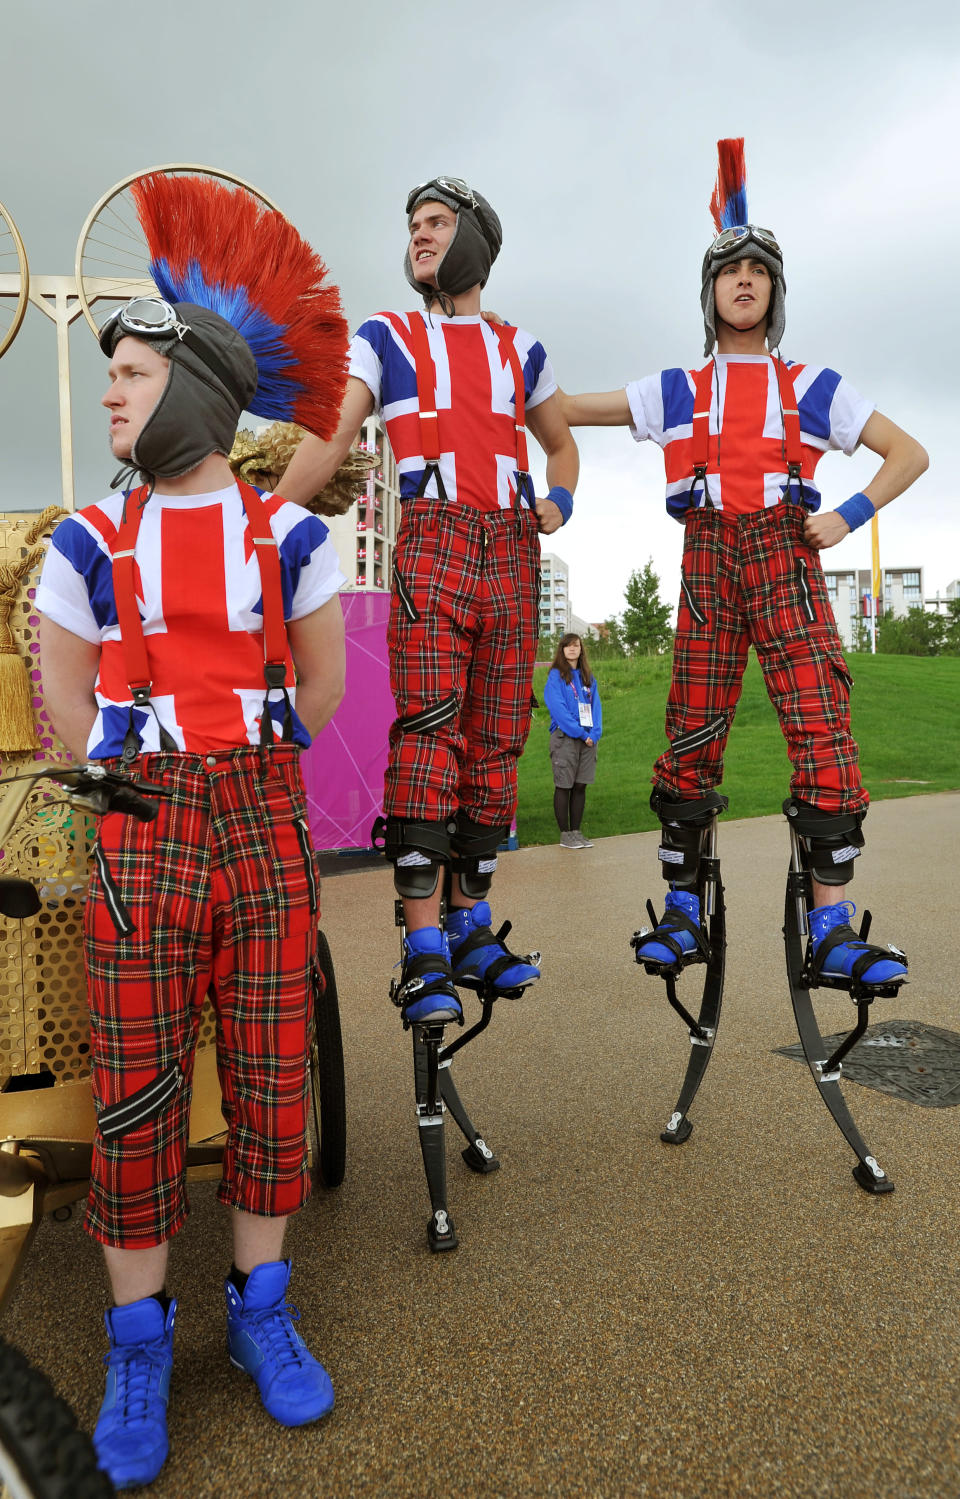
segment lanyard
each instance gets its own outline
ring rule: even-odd
[[[285,742],[293,739],[293,713],[286,687],[289,653],[283,611],[281,574],[278,549],[260,494],[247,483],[237,481],[259,567],[263,605],[264,677],[267,690],[261,715],[261,745],[273,743],[274,733],[269,704],[269,690],[282,688],[286,707],[282,736]],[[152,680],[145,637],[136,597],[134,577],[135,551],[147,490],[143,487],[127,494],[112,564],[113,585],[128,687],[134,706],[151,707]],[[130,723],[124,743],[123,758],[131,761],[139,753],[140,745],[131,706]],[[160,746],[165,751],[179,751],[176,742],[158,719]]]

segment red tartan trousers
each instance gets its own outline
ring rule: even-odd
[[[394,566],[394,584],[388,633],[391,680],[398,715],[390,731],[390,755],[385,781],[385,812],[392,817],[446,822],[459,807],[476,822],[490,826],[509,825],[517,806],[516,764],[529,733],[532,705],[532,677],[539,623],[540,554],[536,513],[522,508],[487,512],[432,500],[405,501]]]
[[[115,812],[102,818],[85,917],[85,949],[91,1013],[92,1085],[98,1117],[85,1228],[103,1244],[144,1249],[167,1240],[179,1230],[188,1210],[184,1174],[194,1054],[202,1003],[209,990],[217,1017],[217,1060],[227,1134],[218,1199],[232,1207],[267,1217],[295,1212],[309,1196],[306,1145],[311,988],[319,889],[295,747],[277,745],[262,758],[255,747],[204,755],[149,753],[136,762],[137,774],[166,788],[156,821],[145,824]]]
[[[781,504],[763,511],[729,517],[714,509],[698,509],[687,517],[678,620],[665,724],[670,747],[654,764],[654,787],[674,799],[698,799],[722,780],[724,748],[739,699],[749,646],[753,645],[785,738],[792,769],[790,793],[828,813],[866,810],[869,799],[860,779],[857,745],[850,733],[849,695],[852,683],[826,592],[819,555],[802,541],[805,512],[796,505]]]

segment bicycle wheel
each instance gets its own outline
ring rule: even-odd
[[[119,182],[94,206],[82,228],[76,251],[75,270],[77,292],[86,320],[94,334],[117,306],[138,295],[156,296],[158,292],[149,277],[147,247],[130,191],[131,185],[141,178],[155,172],[207,177],[228,186],[247,189],[267,208],[275,209],[276,205],[257,189],[240,177],[210,167],[176,163],[147,169],[130,175]],[[94,315],[93,303],[101,303]]]
[[[80,1431],[71,1409],[55,1394],[47,1379],[15,1347],[0,1340],[0,1499],[112,1499],[116,1492],[108,1476],[97,1468],[95,1452],[89,1439]]]
[[[29,270],[25,249],[18,228],[4,205],[0,202],[0,357],[15,339],[24,318],[29,298]],[[13,308],[8,306],[8,301],[13,301]]]
[[[342,1040],[336,981],[328,941],[320,930],[317,937],[317,980],[314,985],[314,1033],[310,1054],[312,1108],[317,1140],[314,1162],[315,1179],[328,1190],[338,1187],[344,1178],[346,1149],[345,1085]]]

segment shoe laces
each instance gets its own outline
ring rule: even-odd
[[[152,1400],[156,1397],[164,1371],[169,1359],[169,1351],[164,1342],[158,1340],[153,1342],[113,1347],[103,1358],[104,1365],[116,1371],[116,1394],[117,1406],[126,1421],[148,1420]]]
[[[304,1347],[292,1324],[300,1319],[300,1311],[292,1304],[278,1304],[243,1312],[244,1322],[252,1325],[252,1331],[266,1353],[282,1367],[304,1367],[306,1362]]]

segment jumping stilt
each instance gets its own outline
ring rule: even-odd
[[[852,1171],[859,1186],[872,1195],[893,1192],[894,1184],[867,1147],[852,1118],[840,1087],[843,1059],[866,1031],[873,998],[894,996],[904,980],[900,978],[884,984],[866,985],[856,978],[841,978],[815,973],[808,915],[813,905],[811,876],[805,861],[803,839],[790,824],[791,858],[786,894],[784,932],[787,974],[794,1014],[804,1055],[823,1102],[859,1161]],[[810,990],[821,986],[847,991],[857,1007],[857,1024],[830,1056],[815,1014]],[[870,925],[870,913],[865,911],[859,936],[865,942]]]
[[[659,925],[652,903],[646,905],[652,926],[641,928],[630,941],[638,961],[647,972],[663,978],[671,1007],[679,1014],[688,1028],[691,1050],[684,1080],[675,1108],[659,1138],[666,1144],[682,1144],[689,1138],[693,1128],[688,1112],[702,1082],[712,1055],[719,1024],[723,992],[726,947],[724,894],[717,851],[717,814],[715,810],[703,831],[697,886],[697,892],[705,939],[687,956],[678,956],[672,964],[646,962],[638,949]],[[676,983],[684,969],[695,965],[704,967],[703,986],[696,1019],[678,997]]]

